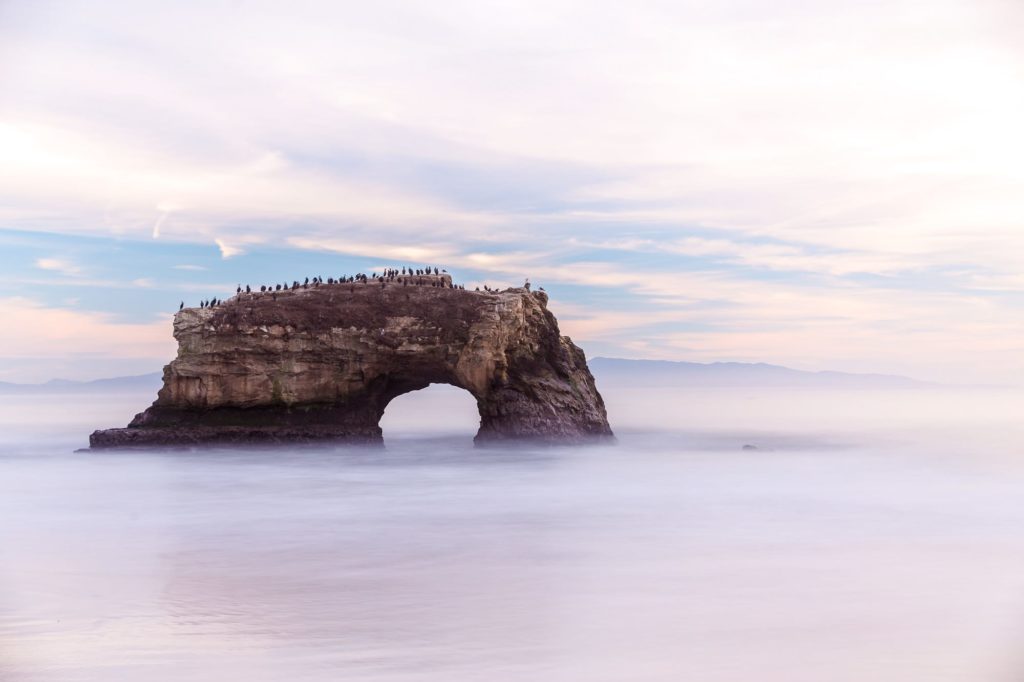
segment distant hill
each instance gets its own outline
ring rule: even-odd
[[[60,379],[55,379],[39,384],[23,384],[4,382],[0,382],[0,394],[22,393],[78,393],[101,392],[134,391],[151,390],[155,393],[159,389],[162,383],[162,373],[151,373],[142,375],[101,379],[89,381],[76,381]]]
[[[599,389],[621,387],[801,387],[824,388],[908,388],[934,386],[930,384],[899,376],[876,374],[859,374],[827,371],[809,372],[763,363],[700,363],[596,357],[589,361],[589,365],[598,382]],[[117,392],[122,391],[158,391],[162,383],[161,372],[141,375],[85,381],[73,381],[56,379],[40,384],[21,384],[0,382],[0,394]]]
[[[905,377],[879,374],[859,374],[828,371],[812,372],[791,369],[786,367],[762,363],[717,362],[708,364],[684,362],[596,357],[588,362],[600,389],[616,387],[801,387],[824,388],[904,388],[925,387],[934,385]]]

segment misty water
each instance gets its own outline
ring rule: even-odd
[[[0,680],[65,682],[122,680],[597,681],[803,682],[1020,681],[1024,670],[1024,428],[1019,417],[1020,395],[1012,391],[948,390],[837,391],[726,389],[605,389],[617,446],[474,450],[471,440],[476,419],[469,395],[443,386],[397,399],[384,418],[386,449],[304,448],[76,453],[92,428],[122,425],[153,398],[145,394],[0,396]]]

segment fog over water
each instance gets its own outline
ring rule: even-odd
[[[618,445],[577,448],[474,449],[475,406],[466,392],[439,386],[395,400],[384,419],[386,449],[302,448],[76,453],[94,428],[123,425],[154,398],[150,393],[0,396],[0,681],[197,680],[521,681],[711,682],[1018,681],[1024,678],[1024,433],[1021,393],[1011,390],[614,389],[603,389]]]

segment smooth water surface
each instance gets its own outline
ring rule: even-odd
[[[389,414],[387,449],[316,448],[80,453],[89,429],[125,423],[151,396],[8,396],[0,399],[0,680],[66,682],[124,680],[594,681],[807,682],[1019,681],[1024,663],[1024,435],[1015,417],[1018,394],[766,394],[732,389],[700,392],[605,391],[620,444],[606,447],[475,451],[470,424],[445,419],[466,413],[462,394],[425,392],[406,421]]]

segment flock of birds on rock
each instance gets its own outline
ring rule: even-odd
[[[386,269],[379,276],[375,271],[369,276],[363,273],[337,278],[307,277],[303,282],[295,281],[288,283],[261,285],[258,291],[248,285],[236,287],[236,295],[240,298],[243,294],[253,296],[270,293],[275,299],[278,292],[348,284],[353,292],[357,283],[365,285],[379,283],[383,289],[389,282],[403,286],[429,286],[437,288],[448,288],[465,291],[465,286],[454,284],[440,276],[447,274],[447,270],[442,270],[436,267],[415,268],[407,267]],[[225,302],[221,299],[215,297],[200,302],[200,309],[217,307]],[[484,284],[483,290],[491,293],[499,291]],[[524,286],[528,291],[530,286],[528,279]],[[179,306],[179,311],[184,308],[183,300]],[[481,287],[476,287],[476,291],[481,291]]]

